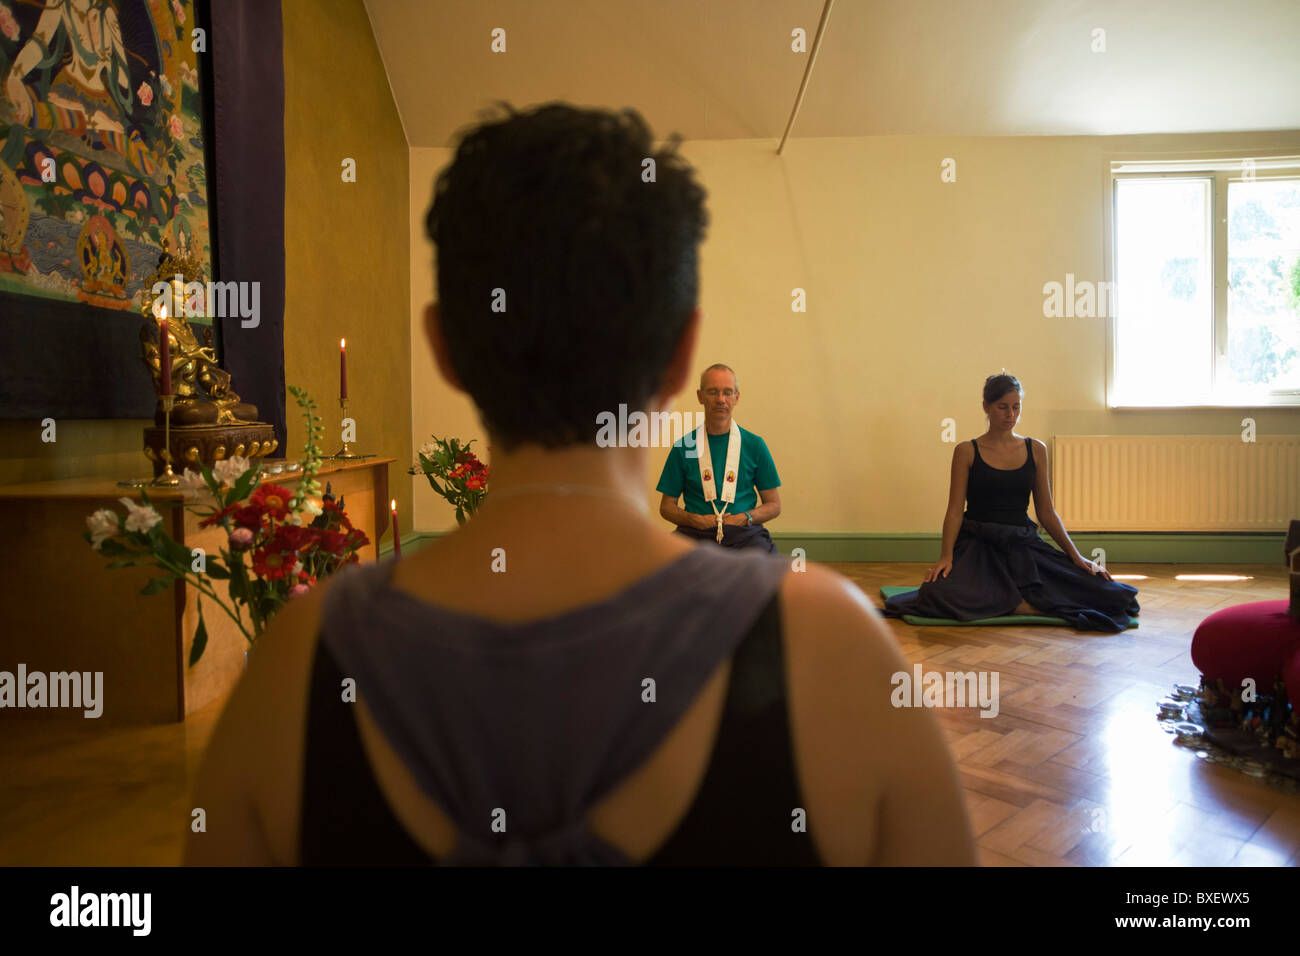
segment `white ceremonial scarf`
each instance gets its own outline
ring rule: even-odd
[[[722,495],[723,506],[720,512],[714,502],[717,496],[707,429],[703,424],[695,431],[695,440],[700,452],[698,462],[704,498],[714,511],[717,521],[716,540],[721,543],[723,536],[723,518],[729,505],[734,502],[737,487],[741,445],[741,431],[733,418],[729,436]]]

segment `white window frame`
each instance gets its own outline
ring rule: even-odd
[[[1237,156],[1167,155],[1160,159],[1137,159],[1117,154],[1105,156],[1103,175],[1105,201],[1103,205],[1103,262],[1112,302],[1107,324],[1106,359],[1106,398],[1109,409],[1192,408],[1252,408],[1300,406],[1300,389],[1271,389],[1254,401],[1231,401],[1215,390],[1220,370],[1227,360],[1228,314],[1227,197],[1229,183],[1246,181],[1247,160],[1253,161],[1253,181],[1300,178],[1300,156],[1252,152]],[[1213,356],[1211,366],[1210,397],[1204,402],[1145,405],[1118,402],[1117,394],[1117,326],[1122,308],[1116,283],[1115,240],[1115,181],[1122,179],[1210,179],[1210,252],[1213,275]]]

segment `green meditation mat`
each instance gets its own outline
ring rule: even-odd
[[[923,617],[915,615],[903,615],[902,620],[915,626],[970,626],[1039,624],[1071,627],[1070,623],[1061,618],[1042,615],[1010,615],[963,621],[952,619]],[[916,586],[883,586],[879,589],[883,599],[918,590]],[[1130,617],[1128,626],[1130,629],[1139,627],[1138,619]]]

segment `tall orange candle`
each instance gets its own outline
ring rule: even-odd
[[[346,342],[345,338],[341,338],[340,343],[340,400],[344,400],[348,398],[346,355]]]
[[[397,509],[395,498],[390,502],[394,549],[394,553],[397,558],[401,558],[400,530],[399,532]]]
[[[160,372],[160,390],[162,395],[171,395],[171,364],[169,334],[169,323],[167,317],[166,305],[163,305],[159,323],[159,350]]]

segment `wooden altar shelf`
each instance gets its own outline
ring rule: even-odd
[[[163,573],[151,565],[109,570],[108,560],[83,539],[86,517],[100,507],[122,512],[121,497],[140,498],[139,489],[118,487],[115,478],[79,478],[0,487],[0,518],[18,549],[0,581],[0,596],[6,619],[0,631],[0,670],[16,675],[21,663],[28,673],[102,672],[102,715],[95,722],[119,724],[175,722],[231,690],[244,670],[247,641],[230,617],[206,600],[203,612],[209,640],[199,663],[187,666],[198,615],[196,589],[179,580],[169,593],[146,596],[139,593],[149,579]],[[361,561],[377,560],[377,542],[389,527],[388,458],[369,458],[353,462],[325,460],[318,474],[322,489],[328,481],[336,498],[342,495],[348,516],[371,540],[360,552]],[[215,556],[226,541],[221,527],[198,529],[200,517],[180,508],[160,507],[183,498],[178,490],[148,488],[174,539]],[[82,708],[2,708],[0,722],[36,716],[86,720]],[[301,472],[265,476],[264,481],[295,490]],[[216,581],[217,592],[226,598],[226,581]]]

